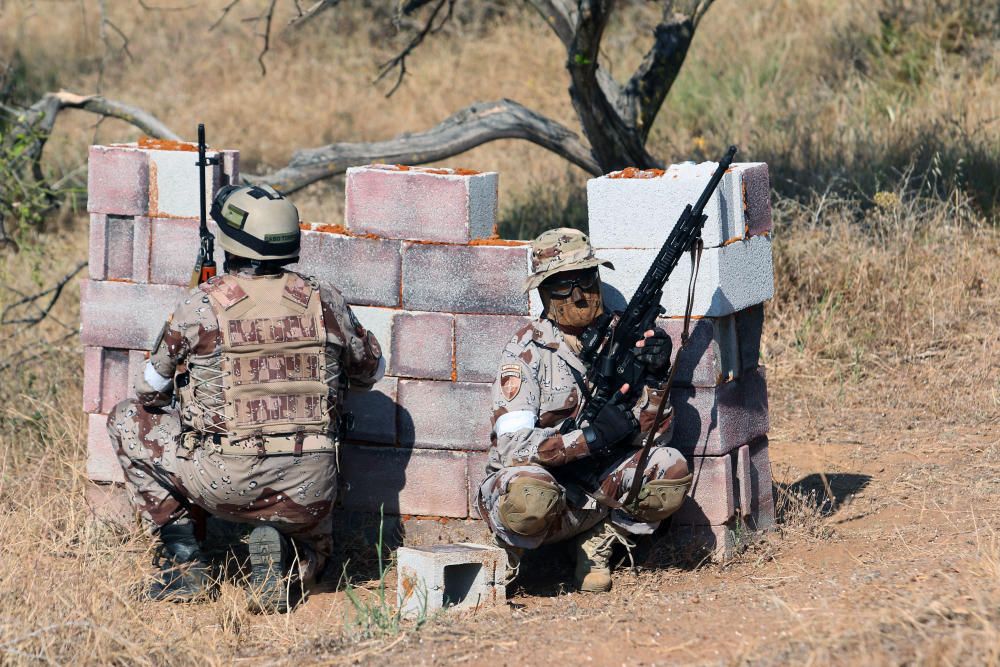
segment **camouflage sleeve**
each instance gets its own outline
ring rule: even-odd
[[[645,386],[642,395],[634,407],[633,412],[640,424],[640,431],[633,441],[634,446],[641,446],[653,425],[660,403],[664,396],[665,390]],[[654,443],[661,446],[669,444],[672,438],[673,430],[673,407],[668,403],[664,410]]]
[[[519,348],[513,343],[505,348],[501,356],[500,367],[492,389],[493,429],[493,445],[503,466],[515,466],[533,464],[551,467],[561,466],[590,454],[582,430],[574,430],[564,435],[560,433],[558,427],[541,427],[538,423],[540,407],[540,390],[537,378],[521,357]]]
[[[185,296],[175,309],[171,317],[165,324],[151,352],[143,373],[136,381],[135,389],[139,402],[146,407],[161,407],[170,403],[173,392],[173,378],[178,366],[183,363],[191,353],[207,354],[213,352],[218,335],[218,324],[207,297],[201,290],[195,288]]]
[[[321,289],[323,315],[328,339],[328,349],[332,346],[339,348],[341,370],[351,381],[352,387],[365,389],[369,388],[383,376],[385,371],[385,364],[380,345],[374,334],[363,327],[338,290],[324,285]]]

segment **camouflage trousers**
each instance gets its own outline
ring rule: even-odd
[[[493,534],[510,546],[531,549],[541,545],[563,541],[584,532],[605,518],[630,533],[638,535],[654,533],[659,524],[638,521],[619,508],[611,510],[582,495],[581,486],[592,488],[599,487],[604,494],[620,501],[625,499],[634,478],[640,451],[636,449],[602,466],[585,459],[570,464],[573,468],[547,468],[537,465],[512,466],[494,472],[487,477],[479,488],[478,501],[480,512]],[[556,484],[561,492],[562,510],[543,534],[528,536],[515,533],[505,526],[500,517],[500,502],[513,480],[525,476]],[[651,450],[643,479],[644,483],[658,479],[678,479],[688,474],[687,462],[677,449],[655,445]]]
[[[175,411],[146,409],[133,399],[118,404],[108,416],[108,430],[119,461],[122,466],[131,502],[148,528],[154,532],[168,523],[191,521],[192,507],[198,507],[216,517],[235,522],[257,525],[270,525],[291,538],[299,550],[300,572],[304,579],[311,579],[322,567],[332,548],[332,510],[337,494],[336,454],[332,452],[305,453],[301,455],[246,456],[221,454],[208,447],[184,448],[180,417]]]

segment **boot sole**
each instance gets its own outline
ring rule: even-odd
[[[288,584],[283,564],[289,561],[287,543],[278,530],[269,526],[254,528],[250,536],[248,547],[250,557],[251,571],[249,582],[248,603],[250,610],[256,613],[286,613],[290,607]]]

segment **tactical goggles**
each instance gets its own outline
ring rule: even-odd
[[[542,286],[547,289],[550,295],[555,297],[562,298],[570,296],[575,288],[579,288],[583,291],[591,290],[597,283],[599,278],[598,269],[594,269],[573,277],[553,276],[545,281]]]

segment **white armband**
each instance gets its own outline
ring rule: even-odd
[[[537,417],[533,411],[523,410],[505,413],[496,420],[494,427],[494,431],[498,437],[509,433],[513,433],[520,430],[534,428]]]
[[[146,383],[153,389],[158,392],[162,392],[172,385],[173,379],[168,377],[164,377],[157,372],[151,361],[145,367],[143,376]]]

